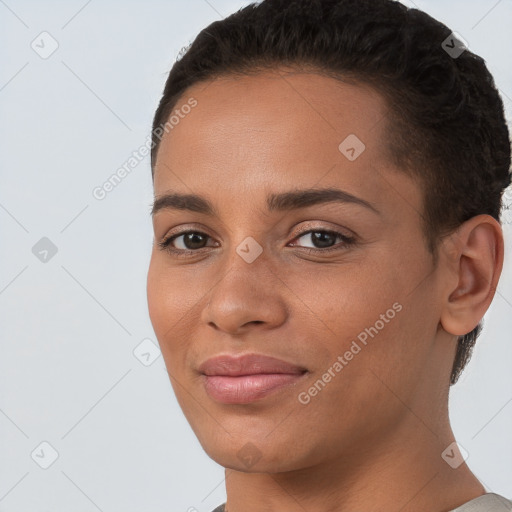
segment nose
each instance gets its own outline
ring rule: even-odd
[[[275,274],[275,270],[271,270],[263,260],[248,263],[241,259],[232,265],[213,288],[209,301],[203,310],[201,316],[202,321],[216,329],[232,335],[242,334],[252,327],[263,329],[275,328],[285,322],[287,315],[286,302],[282,292],[284,285],[278,286],[281,282]]]

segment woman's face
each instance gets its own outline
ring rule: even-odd
[[[177,204],[162,200],[153,215],[155,240],[148,276],[147,290],[150,317],[180,406],[206,452],[219,464],[244,471],[271,472],[299,469],[344,456],[346,460],[393,436],[407,425],[417,428],[420,414],[428,414],[439,379],[448,377],[455,345],[438,340],[447,333],[439,329],[442,266],[434,270],[421,229],[422,193],[419,185],[389,163],[384,141],[388,124],[382,97],[367,87],[344,84],[321,75],[300,73],[283,75],[268,72],[249,77],[228,77],[190,87],[175,108],[180,114],[162,140],[155,169],[154,187],[156,200],[168,194],[198,195],[213,209],[208,213],[197,200]],[[304,370],[294,376],[252,377],[206,377],[198,367],[214,355],[261,354],[283,360]],[[302,203],[283,198],[267,202],[269,196],[312,189],[338,189],[342,199],[320,202],[304,194]],[[282,384],[265,394],[269,382]],[[165,249],[157,245],[175,235]],[[192,230],[196,235],[179,236]]]

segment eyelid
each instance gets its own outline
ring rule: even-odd
[[[320,232],[325,233],[339,237],[345,241],[355,238],[342,232],[331,229],[319,228],[312,228],[301,232],[296,235],[291,241],[298,239],[302,238],[302,237],[312,233]],[[320,250],[322,249],[317,249]]]
[[[357,238],[358,236],[354,231],[347,228],[335,227],[330,227],[326,226],[326,221],[301,221],[301,229],[295,234],[292,232],[289,236],[293,236],[293,239],[313,231],[322,231],[334,233],[344,236],[346,238]],[[178,236],[192,232],[202,234],[211,237],[207,232],[208,228],[203,227],[202,225],[194,224],[190,224],[175,232],[171,229],[160,239],[163,241],[168,240],[174,236]],[[321,223],[320,225],[316,224],[317,222]]]
[[[200,224],[191,223],[191,224],[180,225],[180,227],[176,228],[172,228],[166,231],[164,235],[160,239],[160,243],[164,242],[172,238],[172,237],[176,237],[190,233],[198,233],[213,238],[213,236],[208,233],[209,229]]]
[[[311,222],[307,226],[293,236],[292,241],[315,232],[321,232],[330,234],[342,239],[342,242],[330,247],[323,248],[305,247],[294,243],[291,247],[297,247],[306,252],[317,254],[327,253],[337,251],[341,251],[355,244],[358,238],[351,230],[349,235],[339,228],[331,228],[324,226],[313,225]],[[165,250],[176,257],[185,257],[190,255],[203,253],[203,249],[208,249],[208,246],[197,249],[178,249],[171,246],[172,242],[181,236],[192,233],[204,236],[210,239],[214,239],[208,233],[192,226],[176,231],[166,235],[163,239],[158,242],[160,249]]]
[[[174,248],[170,245],[173,241],[182,236],[192,233],[201,235],[206,237],[210,239],[214,238],[207,233],[198,229],[190,228],[173,233],[165,235],[158,243],[159,247],[164,250],[168,250],[169,252],[182,253],[197,253],[207,247],[194,250],[186,249],[178,249]]]
[[[336,226],[330,227],[326,225],[326,221],[307,221],[302,223],[301,222],[301,227],[299,232],[295,235],[291,234],[294,236],[294,239],[305,234],[312,232],[319,231],[323,231],[331,233],[340,235],[345,238],[349,239],[358,237],[354,231],[347,228],[343,228],[340,226]]]

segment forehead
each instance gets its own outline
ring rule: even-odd
[[[369,200],[379,201],[379,189],[389,186],[389,177],[383,177],[391,169],[386,157],[387,106],[382,96],[372,88],[363,84],[351,84],[312,72],[286,72],[275,70],[248,76],[227,76],[196,84],[185,91],[173,111],[179,110],[192,98],[197,102],[196,106],[180,116],[180,120],[162,138],[155,167],[155,195],[175,188],[185,192],[193,191],[207,194],[222,185],[223,192],[240,196],[243,190],[252,197],[257,190],[284,189],[315,186],[343,186],[345,190],[367,196]],[[398,179],[408,179],[402,172]]]
[[[370,87],[362,84],[353,85],[314,73],[273,70],[247,76],[223,76],[212,81],[198,83],[187,89],[173,109],[178,113],[193,97],[198,103],[193,109],[189,109],[163,138],[158,153],[168,157],[184,148],[182,143],[184,138],[191,157],[204,158],[205,152],[210,159],[224,155],[228,148],[252,149],[259,144],[269,149],[262,153],[263,157],[272,149],[274,157],[277,150],[284,150],[291,159],[295,153],[299,156],[306,142],[308,151],[315,147],[322,151],[329,148],[332,154],[337,155],[338,144],[350,134],[355,134],[369,146],[373,147],[380,142],[380,126],[385,125],[386,109],[382,97]],[[173,122],[179,119],[173,115]]]

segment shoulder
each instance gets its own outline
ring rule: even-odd
[[[487,493],[466,503],[460,507],[453,510],[450,512],[512,512],[512,501],[496,493]],[[221,504],[211,512],[225,512],[225,504]]]
[[[455,509],[450,512],[512,512],[512,501],[496,493],[488,493],[474,499]]]

